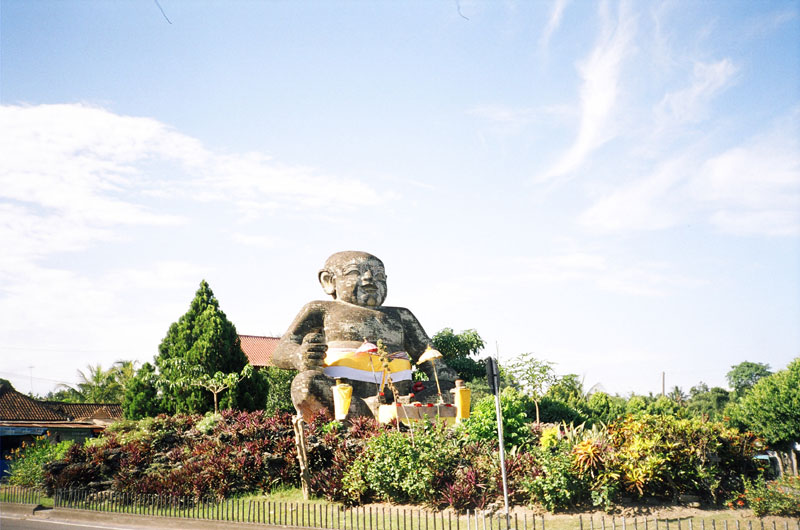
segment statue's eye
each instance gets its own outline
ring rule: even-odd
[[[386,281],[387,278],[385,273],[379,272],[378,272],[373,275],[374,280],[379,281]]]
[[[345,275],[359,275],[360,273],[360,271],[356,268],[350,268],[343,271]]]

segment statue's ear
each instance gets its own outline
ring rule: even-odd
[[[335,277],[333,273],[326,269],[322,269],[319,273],[318,277],[321,284],[325,293],[334,297],[334,300],[336,297],[336,291],[334,279]]]

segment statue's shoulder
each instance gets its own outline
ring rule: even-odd
[[[306,303],[298,314],[302,315],[306,315],[323,314],[329,310],[332,304],[336,302],[329,300],[316,300]]]
[[[416,318],[410,310],[404,307],[382,306],[381,309],[385,313],[396,316],[401,319],[406,320],[412,319],[416,322]]]

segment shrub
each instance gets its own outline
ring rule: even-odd
[[[534,450],[535,457],[541,472],[537,475],[521,481],[522,488],[527,492],[529,502],[537,502],[549,511],[555,512],[569,509],[587,500],[589,492],[589,482],[585,476],[581,475],[573,464],[572,449],[566,441],[562,440],[551,444],[547,447],[541,447]]]
[[[761,517],[769,515],[792,517],[800,516],[800,477],[785,475],[778,480],[767,482],[760,477],[752,481],[745,479],[744,497],[756,516]],[[742,506],[741,497],[731,502],[731,507]]]
[[[580,424],[586,422],[588,418],[579,411],[562,401],[545,396],[539,401],[540,421],[544,423],[553,423]],[[528,411],[528,417],[535,417],[535,411]]]
[[[350,498],[344,488],[344,476],[358,456],[362,454],[367,441],[385,430],[373,418],[354,418],[346,424],[338,421],[331,421],[327,412],[323,411],[310,422],[307,438],[309,443],[310,488],[312,493],[333,502],[341,502],[348,503]]]
[[[50,466],[47,480],[49,488],[88,487],[95,490],[108,489],[131,493],[201,496],[224,496],[261,489],[268,490],[278,484],[296,485],[300,480],[291,417],[286,414],[267,416],[262,413],[238,412],[227,410],[217,416],[191,415],[160,416],[111,428],[99,439],[68,453],[64,462],[56,466]]]
[[[532,444],[533,440],[529,424],[531,420],[527,413],[534,408],[532,399],[512,387],[506,387],[502,392],[500,398],[503,421],[503,435],[506,448],[516,447],[522,449]],[[478,402],[470,416],[463,424],[463,428],[471,441],[492,441],[497,439],[497,425],[495,400],[494,396],[487,396]]]
[[[457,511],[476,508],[481,510],[498,497],[498,492],[502,492],[502,484],[498,487],[496,478],[499,473],[498,455],[491,444],[484,442],[472,442],[463,447],[460,452],[457,460],[452,467],[439,470],[434,480],[435,498],[439,500],[439,505],[448,506]]]
[[[13,485],[21,486],[36,487],[43,485],[44,481],[44,466],[52,462],[62,459],[72,445],[73,441],[65,441],[55,444],[48,441],[48,436],[43,435],[35,438],[31,444],[22,443],[21,447],[12,450],[6,458],[11,460],[8,471],[8,482]]]
[[[426,504],[436,503],[433,480],[445,470],[453,468],[458,459],[458,443],[454,433],[442,425],[430,423],[422,423],[414,429],[413,437],[408,433],[393,431],[385,432],[367,441],[364,451],[356,459],[344,475],[344,488],[351,502],[362,503],[373,497],[383,501],[421,503]]]
[[[752,458],[756,438],[749,434],[742,434],[719,423],[704,421],[698,418],[681,419],[670,416],[657,416],[642,414],[636,417],[629,416],[612,423],[608,428],[608,443],[613,447],[606,459],[603,472],[619,478],[624,491],[638,497],[649,495],[675,497],[680,494],[696,494],[713,501],[725,498],[735,491],[741,489],[741,475],[756,473]]]

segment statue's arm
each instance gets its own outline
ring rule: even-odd
[[[322,333],[324,327],[325,303],[318,301],[309,303],[303,307],[282,337],[272,356],[272,364],[278,368],[302,370],[306,368],[304,357],[306,353],[302,348],[304,338],[311,333]]]
[[[432,342],[424,330],[422,326],[410,310],[403,308],[397,308],[400,317],[404,327],[405,349],[415,364],[428,346],[432,346]],[[446,380],[455,381],[458,377],[457,373],[449,367],[440,359],[434,360],[438,377],[441,380]],[[428,376],[430,380],[434,380],[433,366],[432,362],[427,362],[417,367]]]

